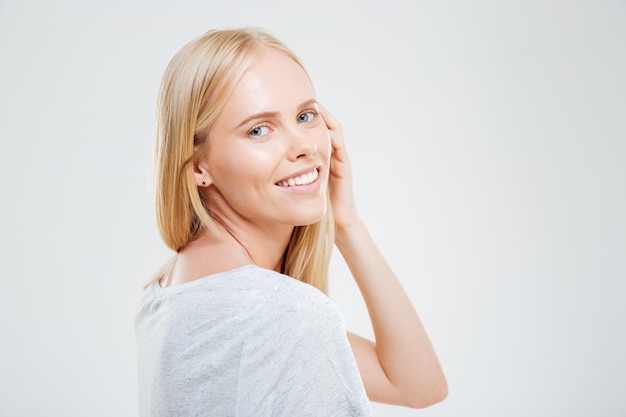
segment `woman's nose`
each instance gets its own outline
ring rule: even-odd
[[[290,159],[295,160],[302,158],[314,156],[317,152],[317,143],[311,135],[308,135],[297,128],[288,134],[287,140],[289,141],[289,155]]]

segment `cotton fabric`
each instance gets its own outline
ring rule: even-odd
[[[141,417],[201,416],[307,417],[352,417],[371,416],[371,409],[347,338],[343,316],[335,304],[324,294],[312,286],[276,272],[249,265],[230,271],[213,275],[183,284],[162,288],[156,282],[147,288],[140,303],[135,322],[138,354],[138,377],[139,413]]]

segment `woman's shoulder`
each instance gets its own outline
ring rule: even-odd
[[[340,314],[339,310],[328,296],[315,287],[284,274],[254,265],[247,265],[236,269],[203,278],[197,281],[199,295],[205,292],[213,299],[217,296],[223,300],[229,300],[242,308],[255,311],[257,315],[263,315],[267,317],[280,317],[287,314],[307,320],[314,316],[319,322],[325,316],[335,321]]]
[[[146,289],[143,300],[166,299],[172,302],[178,301],[186,305],[193,304],[215,307],[221,304],[234,304],[245,308],[267,304],[276,308],[297,307],[301,309],[312,308],[318,308],[329,303],[328,297],[317,288],[281,273],[250,264],[229,270],[205,276],[192,281],[167,287],[161,287],[159,283],[155,281]]]
[[[331,324],[343,324],[343,317],[339,310],[326,295],[314,287],[283,274],[251,265],[247,265],[236,269],[205,277],[186,283],[163,288],[156,281],[147,289],[136,313],[136,324],[163,322],[169,327],[177,328],[186,323],[226,323],[242,329],[249,329],[244,332],[248,336],[252,328],[260,332],[264,329],[272,328],[279,333],[296,328],[314,333],[326,331],[325,327]]]
[[[290,313],[298,316],[307,316],[313,314],[317,316],[327,313],[337,314],[338,310],[328,296],[314,286],[284,274],[255,266],[251,266],[235,272],[239,284],[231,286],[230,291],[241,290],[249,295],[256,295],[265,300],[263,309],[270,315],[272,311],[279,315]]]
[[[266,295],[263,307],[258,310],[257,317],[259,321],[269,323],[274,321],[274,325],[282,324],[287,327],[296,325],[301,328],[309,327],[313,331],[319,331],[329,324],[343,324],[343,316],[336,304],[325,294],[315,287],[291,277],[274,271],[258,270],[262,291]],[[267,281],[271,281],[273,285],[267,285]]]

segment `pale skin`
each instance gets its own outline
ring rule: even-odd
[[[335,218],[335,243],[357,283],[369,312],[376,343],[348,332],[348,337],[368,396],[372,401],[421,408],[442,401],[447,396],[447,383],[432,345],[416,311],[401,284],[379,250],[358,213],[353,196],[352,173],[341,126],[328,111],[316,101],[314,90],[302,69],[282,52],[265,47],[265,53],[243,77],[210,130],[211,147],[207,159],[195,163],[196,182],[210,203],[216,226],[215,232],[206,230],[180,252],[170,274],[161,281],[162,286],[175,285],[249,264],[279,271],[284,252],[294,226],[318,222],[326,209],[327,186]],[[285,187],[283,181],[313,170],[320,176],[310,184],[299,187]]]

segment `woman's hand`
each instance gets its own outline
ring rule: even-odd
[[[341,231],[346,229],[359,219],[354,200],[351,167],[345,144],[342,126],[330,113],[326,108],[320,105],[320,112],[329,132],[332,151],[330,165],[329,181],[330,199],[334,215],[336,231]]]

